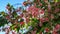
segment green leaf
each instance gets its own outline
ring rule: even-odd
[[[8,4],[6,5],[10,7],[11,6],[9,2]]]
[[[55,0],[55,2],[60,2],[60,0]]]
[[[8,24],[8,22],[5,18],[1,17],[0,18],[0,26],[5,26],[3,25]]]

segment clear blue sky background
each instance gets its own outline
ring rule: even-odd
[[[0,0],[0,12],[6,9],[7,2],[8,3],[10,3],[12,5],[19,3],[23,4],[21,3],[26,0]],[[13,6],[16,7],[18,5]]]

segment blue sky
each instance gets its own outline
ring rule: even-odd
[[[9,4],[14,5],[14,7],[18,6],[14,4],[21,3],[21,5],[24,0],[0,0],[0,11],[2,11],[6,9],[6,7],[7,3],[11,3]]]

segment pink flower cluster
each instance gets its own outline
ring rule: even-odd
[[[34,6],[30,6],[27,10],[28,13],[31,14],[33,14],[31,15],[35,17],[39,16],[44,15],[44,10],[36,7]],[[41,10],[41,11],[40,12],[40,10]]]

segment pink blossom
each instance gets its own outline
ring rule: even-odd
[[[53,30],[52,34],[57,34],[57,31],[55,30]]]
[[[36,6],[31,6],[28,8],[28,12],[29,10],[31,14],[32,12],[32,16],[37,16],[39,14],[38,10],[39,12],[39,8],[34,7]]]
[[[58,29],[60,29],[60,24],[57,24],[55,28]]]
[[[41,23],[42,22],[45,22],[45,18],[40,18]]]
[[[60,27],[60,24],[57,24],[54,29],[52,33],[53,34],[58,34],[57,31],[59,31]]]
[[[44,10],[42,9],[41,8],[39,12],[41,13],[39,14],[44,14]]]
[[[45,31],[48,32],[49,32],[49,28],[45,28]]]

